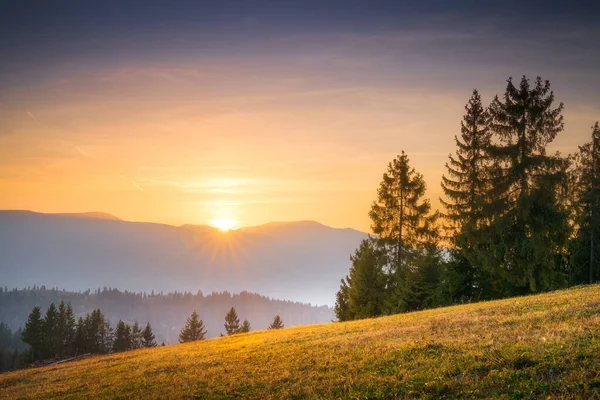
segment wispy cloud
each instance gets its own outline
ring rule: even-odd
[[[136,181],[131,181],[132,185],[137,189],[141,191],[145,191],[144,190]]]
[[[34,114],[29,111],[27,111],[27,115],[35,122],[39,125],[41,125],[37,118],[34,115]]]

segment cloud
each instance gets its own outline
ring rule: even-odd
[[[136,181],[131,181],[132,185],[136,188],[141,191],[145,191],[144,190],[142,187],[138,185]]]
[[[27,115],[32,119],[39,125],[41,125],[40,123],[34,115],[29,111],[27,111]]]

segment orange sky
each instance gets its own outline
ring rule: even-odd
[[[0,208],[55,212],[104,211],[128,220],[203,224],[215,219],[232,219],[242,226],[282,220],[314,220],[337,227],[369,228],[368,211],[387,163],[403,149],[408,153],[414,166],[425,175],[428,186],[427,194],[436,204],[440,191],[439,182],[448,153],[453,150],[453,135],[457,132],[464,105],[471,89],[467,87],[459,93],[430,93],[426,91],[361,87],[307,89],[285,76],[271,78],[272,86],[257,91],[207,96],[202,93],[203,84],[235,78],[240,88],[253,83],[254,79],[247,70],[205,73],[202,68],[186,69],[155,66],[143,68],[126,68],[60,82],[49,82],[42,86],[15,94],[27,99],[3,110],[1,127],[9,133],[0,136]],[[573,150],[575,141],[585,140],[593,118],[583,109],[577,113],[565,112],[570,129],[556,143],[565,150]],[[160,93],[157,99],[149,93]]]
[[[340,22],[327,12],[285,20],[296,12],[281,10],[282,16],[273,16],[266,7],[263,14],[224,16],[230,25],[207,22],[205,27],[192,18],[180,29],[180,19],[164,32],[153,26],[128,27],[140,20],[135,12],[121,27],[98,23],[97,31],[85,31],[89,25],[83,17],[97,18],[82,8],[76,18],[57,22],[45,31],[10,30],[9,42],[0,40],[0,52],[6,56],[0,66],[0,209],[28,209],[41,212],[105,211],[127,220],[185,224],[207,224],[216,219],[233,219],[241,226],[277,221],[314,220],[330,226],[369,230],[368,211],[388,162],[404,149],[416,169],[425,175],[428,196],[436,207],[441,190],[439,184],[448,154],[454,151],[453,135],[458,134],[464,106],[474,87],[479,88],[485,102],[504,90],[507,77],[540,76],[551,81],[558,101],[564,101],[566,129],[552,147],[570,153],[589,138],[591,124],[600,117],[599,86],[596,69],[598,29],[587,26],[576,32],[557,27],[552,35],[532,25],[527,41],[519,40],[529,25],[521,24],[503,33],[490,28],[506,23],[483,19],[480,25],[466,26],[452,9],[446,17],[419,13],[420,23],[406,13],[371,15],[369,24],[358,26],[356,21],[368,21],[360,10]],[[261,18],[277,20],[279,25],[260,24]],[[31,10],[23,10],[22,19],[29,18]],[[162,23],[158,11],[151,17]]]

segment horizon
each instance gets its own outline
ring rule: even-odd
[[[89,216],[89,219],[104,219],[124,222],[143,223],[155,224],[171,226],[180,228],[187,226],[209,227],[216,230],[220,230],[225,232],[230,231],[242,230],[248,228],[260,227],[272,224],[287,224],[314,223],[329,228],[342,230],[349,229],[364,233],[368,233],[368,232],[349,227],[340,227],[327,225],[321,222],[313,220],[291,220],[269,221],[255,225],[249,225],[230,227],[223,229],[219,226],[211,225],[210,223],[200,224],[185,223],[176,225],[167,223],[143,220],[132,220],[121,218],[120,216],[102,211],[63,212],[43,212],[35,210],[25,209],[0,209],[0,212],[25,212],[45,215],[68,216]],[[108,217],[112,218],[97,218],[102,216]]]
[[[383,1],[277,3],[189,2],[150,4],[137,1],[115,7],[116,3],[82,5],[74,0],[48,4],[5,3],[0,14],[0,152],[0,208],[62,213],[100,210],[130,221],[221,226],[224,230],[276,221],[314,220],[325,225],[370,232],[368,212],[387,164],[404,149],[427,183],[426,197],[439,209],[440,181],[448,155],[455,151],[453,136],[459,133],[465,105],[474,87],[479,89],[485,104],[505,89],[507,77],[538,76],[550,80],[558,102],[565,102],[565,129],[548,148],[570,154],[589,138],[591,124],[600,117],[600,81],[595,77],[600,66],[600,31],[593,17],[598,3],[584,2],[569,5],[513,2],[503,6],[433,1],[413,6]]]

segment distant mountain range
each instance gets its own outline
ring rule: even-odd
[[[225,290],[239,292],[246,290],[279,299],[332,305],[341,278],[347,274],[350,263],[349,256],[367,234],[351,229],[336,229],[311,221],[273,223],[226,232],[207,226],[186,225],[178,227],[162,224],[123,221],[112,215],[101,213],[67,214],[45,214],[28,211],[0,211],[0,285],[11,288],[38,285],[70,290],[82,290],[107,286],[134,291],[202,291],[206,293]]]

